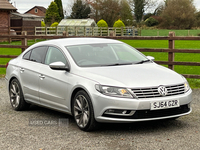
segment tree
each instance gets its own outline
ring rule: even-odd
[[[102,1],[102,2],[100,6],[100,11],[101,9],[100,14],[101,18],[105,20],[108,24],[109,27],[113,26],[114,22],[118,19],[120,15],[120,11],[121,9],[119,3],[119,1],[117,0],[106,0]]]
[[[122,0],[120,4],[121,8],[120,15],[120,17],[126,26],[131,26],[133,22],[133,17],[131,8],[127,0]]]
[[[72,8],[74,4],[74,2],[73,1],[69,1],[68,4],[63,7],[64,16],[66,16],[66,18],[69,18],[72,10]]]
[[[59,15],[62,20],[64,17],[63,10],[62,1],[60,0],[55,0],[53,1],[57,4],[58,8]]]
[[[160,2],[159,4],[154,11],[153,15],[158,16],[160,16],[164,9],[167,4],[167,0],[164,2]]]
[[[149,11],[147,10],[153,8],[157,5],[157,0],[129,0],[129,2],[132,7],[133,13],[134,11],[135,18],[138,23],[141,22],[144,14],[144,12],[145,12]]]
[[[95,21],[97,21],[101,19],[105,20],[108,24],[109,27],[113,26],[114,22],[118,19],[120,18],[120,13],[121,9],[120,5],[119,0],[87,0],[87,2],[91,5],[92,9],[92,13],[91,18],[95,19]]]
[[[75,19],[83,19],[88,18],[90,13],[91,13],[91,9],[90,8],[87,4],[88,3],[83,3],[82,0],[76,0],[76,1],[73,6],[72,8],[72,12],[70,16],[70,18]]]
[[[100,6],[102,2],[102,0],[86,0],[86,1],[91,7],[91,16],[90,17],[94,19],[96,22],[101,19],[102,19],[100,15],[100,10],[101,12],[100,7]]]
[[[143,14],[144,14],[145,0],[133,0],[134,6],[134,13],[137,24],[138,23],[142,21]]]
[[[58,12],[58,8],[56,3],[55,2],[51,2],[51,3],[47,9],[46,12],[45,19],[45,23],[49,25],[50,25],[54,22],[60,22],[61,19]]]
[[[199,27],[200,27],[200,11],[195,14],[196,20],[196,26]]]
[[[183,29],[189,29],[194,25],[195,21],[195,15],[196,9],[193,3],[193,0],[168,0],[166,5],[161,15],[163,21],[162,22],[162,27],[166,28]]]

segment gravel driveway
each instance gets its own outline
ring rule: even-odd
[[[191,114],[172,121],[160,121],[146,122],[127,124],[102,124],[100,129],[98,131],[90,132],[84,132],[79,130],[71,116],[61,113],[36,106],[31,106],[29,110],[25,111],[17,112],[12,109],[9,102],[8,92],[7,92],[4,79],[0,79],[0,149],[3,150],[11,149],[18,150],[47,150],[88,149],[101,149],[105,149],[143,150],[170,150],[174,149],[179,150],[200,150],[200,90],[193,90],[193,104],[192,102],[193,111]]]

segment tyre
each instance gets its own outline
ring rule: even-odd
[[[10,84],[9,86],[9,90],[10,102],[13,109],[17,111],[26,110],[24,109],[28,108],[29,104],[25,102],[23,94],[19,81],[17,79],[13,79]]]
[[[82,91],[77,92],[73,100],[73,102],[72,109],[74,118],[77,125],[81,130],[86,131],[91,131],[97,128],[97,123],[94,117],[94,112],[91,100],[87,93],[85,91],[81,90]]]

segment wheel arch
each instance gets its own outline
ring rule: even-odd
[[[15,76],[13,76],[9,79],[8,83],[8,87],[7,87],[9,91],[10,89],[9,88],[12,80],[15,79],[17,79],[21,86],[20,80]]]
[[[86,92],[90,98],[91,100],[92,105],[93,105],[91,97],[87,90],[85,90],[85,89],[81,87],[78,87],[74,89],[71,95],[70,103],[70,107],[71,111],[70,109],[72,116],[73,114],[73,110],[72,112],[73,108],[72,110],[73,101],[74,97],[75,97],[76,93],[82,90]]]

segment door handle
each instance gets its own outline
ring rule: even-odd
[[[20,72],[22,73],[26,70],[24,68],[20,68]]]
[[[42,81],[45,77],[44,75],[43,75],[41,75],[39,76]]]

